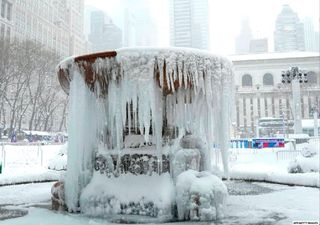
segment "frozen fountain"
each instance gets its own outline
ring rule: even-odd
[[[63,90],[70,95],[68,127],[69,138],[67,172],[64,186],[66,207],[71,212],[80,212],[92,216],[137,215],[155,218],[159,221],[166,221],[174,219],[185,220],[214,220],[223,216],[223,207],[227,194],[225,186],[212,172],[212,156],[213,146],[219,146],[222,156],[224,173],[228,172],[227,154],[229,134],[229,124],[233,98],[233,77],[232,64],[226,59],[206,52],[192,49],[172,48],[163,49],[155,48],[127,48],[106,52],[69,58],[58,65],[58,77]]]

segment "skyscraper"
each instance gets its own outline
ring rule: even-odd
[[[249,21],[248,19],[243,19],[242,22],[240,33],[237,37],[235,43],[236,54],[246,54],[250,52],[250,43],[252,38],[252,34]]]
[[[91,50],[94,51],[99,51],[114,50],[114,49],[122,47],[122,32],[120,28],[116,26],[108,16],[102,11],[93,11],[91,14],[91,29],[89,36],[89,40],[91,43]]]
[[[190,47],[202,49],[209,49],[209,29],[208,6],[208,0],[170,0],[170,45],[178,47]]]
[[[297,14],[293,11],[289,5],[283,5],[282,11],[278,16],[276,21],[276,25],[274,35],[274,46],[276,52],[299,51],[304,51],[305,49],[303,24],[301,23]]]
[[[264,38],[260,39],[252,39],[250,42],[250,53],[263,53],[268,52],[268,40],[267,38]]]
[[[124,46],[153,46],[157,45],[158,41],[158,33],[153,16],[148,5],[152,1],[141,0],[137,0],[133,1],[127,0],[124,5],[125,7],[124,14],[123,12],[124,18],[123,28],[124,34]]]
[[[304,26],[304,37],[305,49],[306,51],[315,52],[319,52],[319,36],[316,35],[318,35],[317,32],[315,32],[313,24],[311,18],[305,18],[303,22]]]

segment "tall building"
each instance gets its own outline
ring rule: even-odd
[[[129,1],[125,1],[125,5],[123,25],[124,37],[123,41],[125,46],[153,46],[157,45],[158,41],[158,31],[153,17],[148,6],[148,1],[143,0]]]
[[[305,49],[303,24],[301,23],[297,14],[293,11],[289,5],[283,5],[282,11],[278,16],[276,21],[276,25],[274,35],[274,43],[275,51],[277,52],[300,51],[304,51]]]
[[[304,26],[304,37],[305,49],[306,51],[315,52],[319,52],[319,39],[318,32],[315,32],[312,20],[310,19],[312,18],[305,18],[303,22]]]
[[[208,0],[170,0],[170,45],[178,47],[190,47],[202,49],[209,49],[209,29],[208,6]]]
[[[102,11],[93,11],[91,14],[91,23],[90,29],[89,40],[91,44],[91,50],[94,51],[102,51],[111,50],[122,47],[122,32],[120,28],[116,26],[108,16]]]
[[[0,0],[0,39],[5,39],[3,38],[10,39],[11,39],[13,27],[13,19],[12,12],[13,4],[13,0]]]
[[[249,52],[252,53],[263,53],[268,52],[268,39],[266,38],[262,38],[264,39],[253,39],[250,41],[250,45]]]
[[[84,0],[63,0],[59,1],[45,0],[40,1],[20,0],[0,0],[1,5],[0,16],[0,21],[1,25],[0,29],[6,30],[6,36],[22,41],[27,40],[32,40],[40,43],[43,47],[51,50],[62,57],[83,53],[85,42],[83,32]]]
[[[243,19],[242,22],[240,34],[237,37],[235,42],[235,46],[236,54],[246,54],[250,52],[250,42],[252,38],[252,34],[249,21],[248,19]]]

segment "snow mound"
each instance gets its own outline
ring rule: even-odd
[[[59,153],[51,160],[50,161],[48,167],[49,169],[54,170],[60,171],[61,170],[66,170],[67,166],[67,153],[68,145],[66,142],[65,144],[61,146]]]
[[[173,203],[174,189],[172,179],[168,173],[150,176],[144,175],[137,176],[129,174],[124,174],[119,177],[115,177],[109,178],[104,175],[95,172],[92,179],[83,191],[80,197],[80,207],[82,212],[87,215],[94,216],[108,216],[117,214],[138,215],[156,217],[160,219],[164,219],[168,217],[172,218],[171,209]]]
[[[178,219],[181,220],[195,220],[206,221],[219,219],[223,218],[224,214],[224,209],[226,201],[228,194],[227,189],[224,183],[216,176],[210,173],[205,171],[199,172],[193,170],[189,170],[180,174],[177,179],[176,190],[177,199]]]
[[[302,145],[301,154],[305,157],[312,157],[316,155],[319,155],[319,146],[313,145],[309,143],[305,143],[307,144],[300,144]]]
[[[302,173],[315,172],[319,172],[319,155],[316,155],[312,157],[307,157],[299,156],[295,159],[289,163],[288,168],[287,168],[289,173]]]
[[[290,161],[288,166],[287,169],[289,173],[299,173],[318,172],[319,170],[319,149],[317,146],[307,143],[306,144],[302,144],[301,155],[297,157],[292,161]]]

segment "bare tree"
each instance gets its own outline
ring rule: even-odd
[[[16,41],[10,42],[4,40],[0,40],[0,121],[8,127],[9,133],[16,129],[43,130],[50,131],[64,128],[60,121],[65,121],[66,109],[66,100],[67,96],[63,94],[59,86],[55,69],[59,59],[54,53],[44,49],[38,44],[30,41],[20,42]]]

